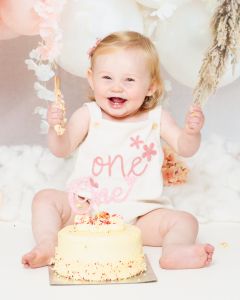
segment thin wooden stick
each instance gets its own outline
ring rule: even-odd
[[[56,130],[57,135],[63,135],[63,134],[65,131],[65,126],[67,119],[66,121],[65,114],[65,104],[63,98],[63,96],[61,92],[60,85],[60,78],[57,76],[55,76],[54,79],[54,84],[55,98],[55,102],[56,106],[62,110],[63,112],[63,118],[64,116],[63,122],[54,126],[55,132]]]

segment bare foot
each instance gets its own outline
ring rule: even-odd
[[[191,245],[168,245],[164,247],[162,256],[160,259],[160,267],[167,269],[181,269],[200,268],[208,266],[211,263],[214,250],[213,246],[209,244],[195,244]]]
[[[33,248],[33,249],[22,257],[22,264],[23,264],[25,268],[36,268],[45,266],[50,264],[51,262],[52,257],[54,256],[55,246],[53,243],[47,242],[46,243],[42,243]]]

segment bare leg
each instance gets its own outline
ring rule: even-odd
[[[47,265],[50,263],[51,259],[54,255],[57,238],[58,231],[63,227],[69,224],[73,223],[73,215],[67,199],[67,193],[62,191],[52,190],[43,190],[36,194],[33,200],[32,209],[32,228],[34,237],[36,241],[36,245],[29,253],[25,254],[22,258],[22,262],[25,267],[35,268]]]
[[[135,224],[142,230],[143,241],[144,245],[155,246],[162,246],[162,256],[160,259],[161,268],[172,269],[199,268],[204,267],[210,264],[212,260],[212,256],[215,248],[209,244],[200,244],[196,243],[196,240],[198,232],[198,224],[196,219],[191,214],[184,212],[165,209],[158,209],[140,217]]]

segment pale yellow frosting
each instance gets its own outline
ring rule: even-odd
[[[141,237],[141,231],[135,226],[123,223],[123,222],[112,224],[103,224],[99,225],[93,224],[86,224],[84,223],[72,225],[63,228],[58,234],[58,244],[56,250],[54,270],[58,275],[77,280],[81,279],[97,281],[116,280],[125,279],[144,272],[146,269]]]

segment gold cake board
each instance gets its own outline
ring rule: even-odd
[[[50,285],[57,285],[55,286],[64,285],[92,285],[113,284],[134,284],[139,283],[156,282],[157,278],[153,270],[148,258],[145,254],[145,258],[147,267],[147,271],[143,273],[133,277],[126,279],[122,280],[110,281],[96,281],[78,280],[74,280],[61,277],[60,277],[54,272],[52,267],[50,266],[48,267],[49,273],[49,281]]]

